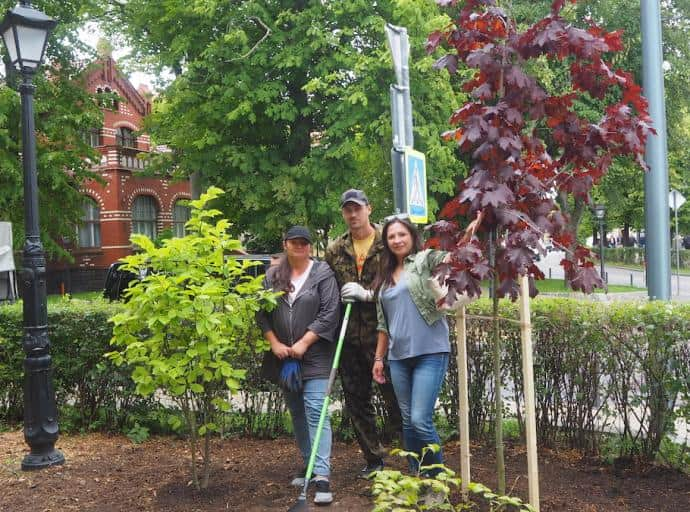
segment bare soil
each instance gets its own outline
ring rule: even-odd
[[[57,445],[66,456],[67,464],[35,472],[23,472],[18,468],[27,449],[20,431],[0,433],[0,512],[115,511],[168,511],[172,512],[221,511],[286,511],[296,500],[299,490],[288,485],[292,475],[301,465],[294,443],[288,438],[266,441],[242,439],[218,440],[213,447],[214,459],[210,485],[206,491],[197,492],[191,484],[188,447],[184,441],[170,437],[152,439],[137,446],[124,437],[93,434],[61,437]],[[673,470],[633,463],[605,466],[594,460],[587,460],[572,452],[543,451],[539,454],[541,501],[541,511],[615,512],[632,511],[677,512],[690,510],[690,477]],[[333,448],[332,489],[335,495],[334,504],[317,510],[361,512],[372,510],[370,483],[355,478],[364,463],[355,444],[336,443]],[[526,499],[527,492],[525,447],[508,445],[506,451],[507,478],[512,492]],[[480,446],[472,446],[472,479],[495,488],[492,449]],[[456,442],[445,445],[446,463],[459,472],[459,448]],[[389,460],[392,466],[403,469],[403,461],[396,457]]]

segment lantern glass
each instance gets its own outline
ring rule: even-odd
[[[20,56],[20,66],[23,68],[36,69],[41,62],[46,41],[48,34],[48,30],[41,28],[32,27],[24,25],[17,25],[17,34]]]
[[[14,64],[17,60],[17,49],[15,43],[15,39],[13,27],[9,26],[11,27],[6,28],[2,35],[4,42],[9,54],[10,62]]]

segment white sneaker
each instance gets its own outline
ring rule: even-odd
[[[316,490],[314,501],[315,504],[320,505],[327,505],[333,502],[333,495],[331,491],[330,492],[329,480],[324,477],[316,477],[312,481]]]
[[[299,487],[303,487],[305,482],[305,480],[306,468],[302,470],[300,471],[302,472],[297,473],[293,479],[290,483],[291,486]]]

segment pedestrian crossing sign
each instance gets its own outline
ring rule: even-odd
[[[426,224],[428,220],[427,191],[426,174],[425,155],[410,148],[406,148],[404,152],[405,186],[405,196],[406,210],[409,215],[412,222],[418,224]]]

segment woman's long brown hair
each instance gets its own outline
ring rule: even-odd
[[[397,259],[388,246],[388,242],[387,237],[389,228],[394,224],[398,223],[405,227],[412,237],[412,248],[410,254],[414,254],[420,251],[422,247],[421,237],[416,227],[410,222],[409,218],[402,218],[394,217],[385,222],[383,226],[382,235],[383,248],[380,259],[380,265],[379,270],[373,284],[373,288],[378,294],[382,286],[390,286],[394,285],[393,278],[393,274],[397,265]]]
[[[291,281],[291,275],[292,271],[286,254],[283,253],[280,257],[280,260],[273,275],[272,286],[274,291],[278,292],[281,291],[287,293],[294,291],[294,286]]]

